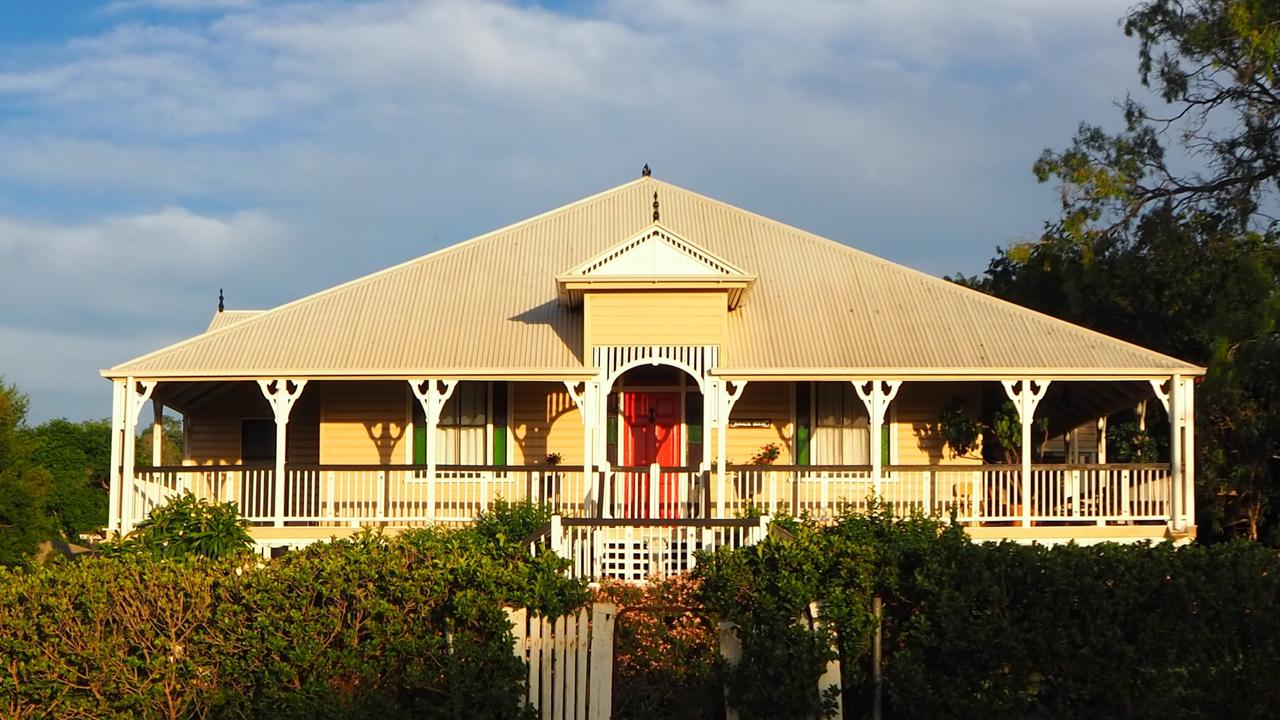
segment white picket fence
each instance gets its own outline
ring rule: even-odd
[[[608,603],[595,603],[589,608],[583,608],[577,613],[553,619],[532,615],[525,609],[507,609],[513,628],[515,654],[526,663],[528,670],[525,701],[544,720],[608,720],[612,712],[613,641],[617,607]]]

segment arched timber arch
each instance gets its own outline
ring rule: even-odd
[[[719,346],[595,346],[593,350],[593,360],[600,373],[601,390],[605,395],[610,392],[615,381],[628,370],[645,365],[663,365],[678,368],[695,379],[702,394],[707,395],[706,381],[709,371],[718,365]]]

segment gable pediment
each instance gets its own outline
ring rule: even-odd
[[[656,223],[643,231],[557,277],[560,300],[571,307],[580,304],[582,293],[591,289],[697,289],[722,288],[728,291],[730,309],[740,304],[755,277]]]

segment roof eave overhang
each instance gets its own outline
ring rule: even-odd
[[[517,380],[533,381],[590,380],[597,374],[595,368],[577,367],[553,368],[441,368],[345,369],[322,370],[310,369],[219,370],[215,369],[189,370],[150,370],[123,368],[102,369],[99,374],[106,379],[119,380],[131,377],[140,380],[221,381],[251,381],[260,379],[286,377],[291,379],[320,380],[404,380],[420,378],[437,378],[483,380]]]
[[[1087,368],[1012,367],[1006,368],[906,368],[899,367],[865,368],[719,368],[711,371],[712,375],[729,380],[781,381],[802,379],[813,380],[842,380],[881,379],[935,381],[952,380],[987,380],[994,381],[1027,378],[1041,380],[1103,380],[1126,381],[1164,380],[1176,375],[1186,377],[1199,377],[1206,374],[1206,368],[1195,366],[1156,368],[1127,368],[1109,367]]]
[[[754,275],[725,275],[721,276],[681,275],[589,276],[566,274],[556,277],[559,298],[561,303],[571,308],[580,306],[585,292],[592,291],[657,291],[683,290],[692,291],[721,290],[728,291],[728,306],[731,311],[740,305],[758,277]]]

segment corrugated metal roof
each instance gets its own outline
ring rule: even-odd
[[[213,321],[209,332],[103,371],[108,376],[398,375],[449,372],[582,373],[582,315],[557,301],[556,276],[649,227],[652,194],[660,192],[664,226],[758,278],[749,301],[729,314],[725,374],[764,375],[770,372],[892,370],[909,373],[1052,370],[1088,374],[1199,373],[1200,368],[939,279],[652,178],[646,177],[497,231],[249,317]]]
[[[261,314],[264,311],[258,310],[223,310],[215,312],[206,330],[206,333],[216,331]]]

